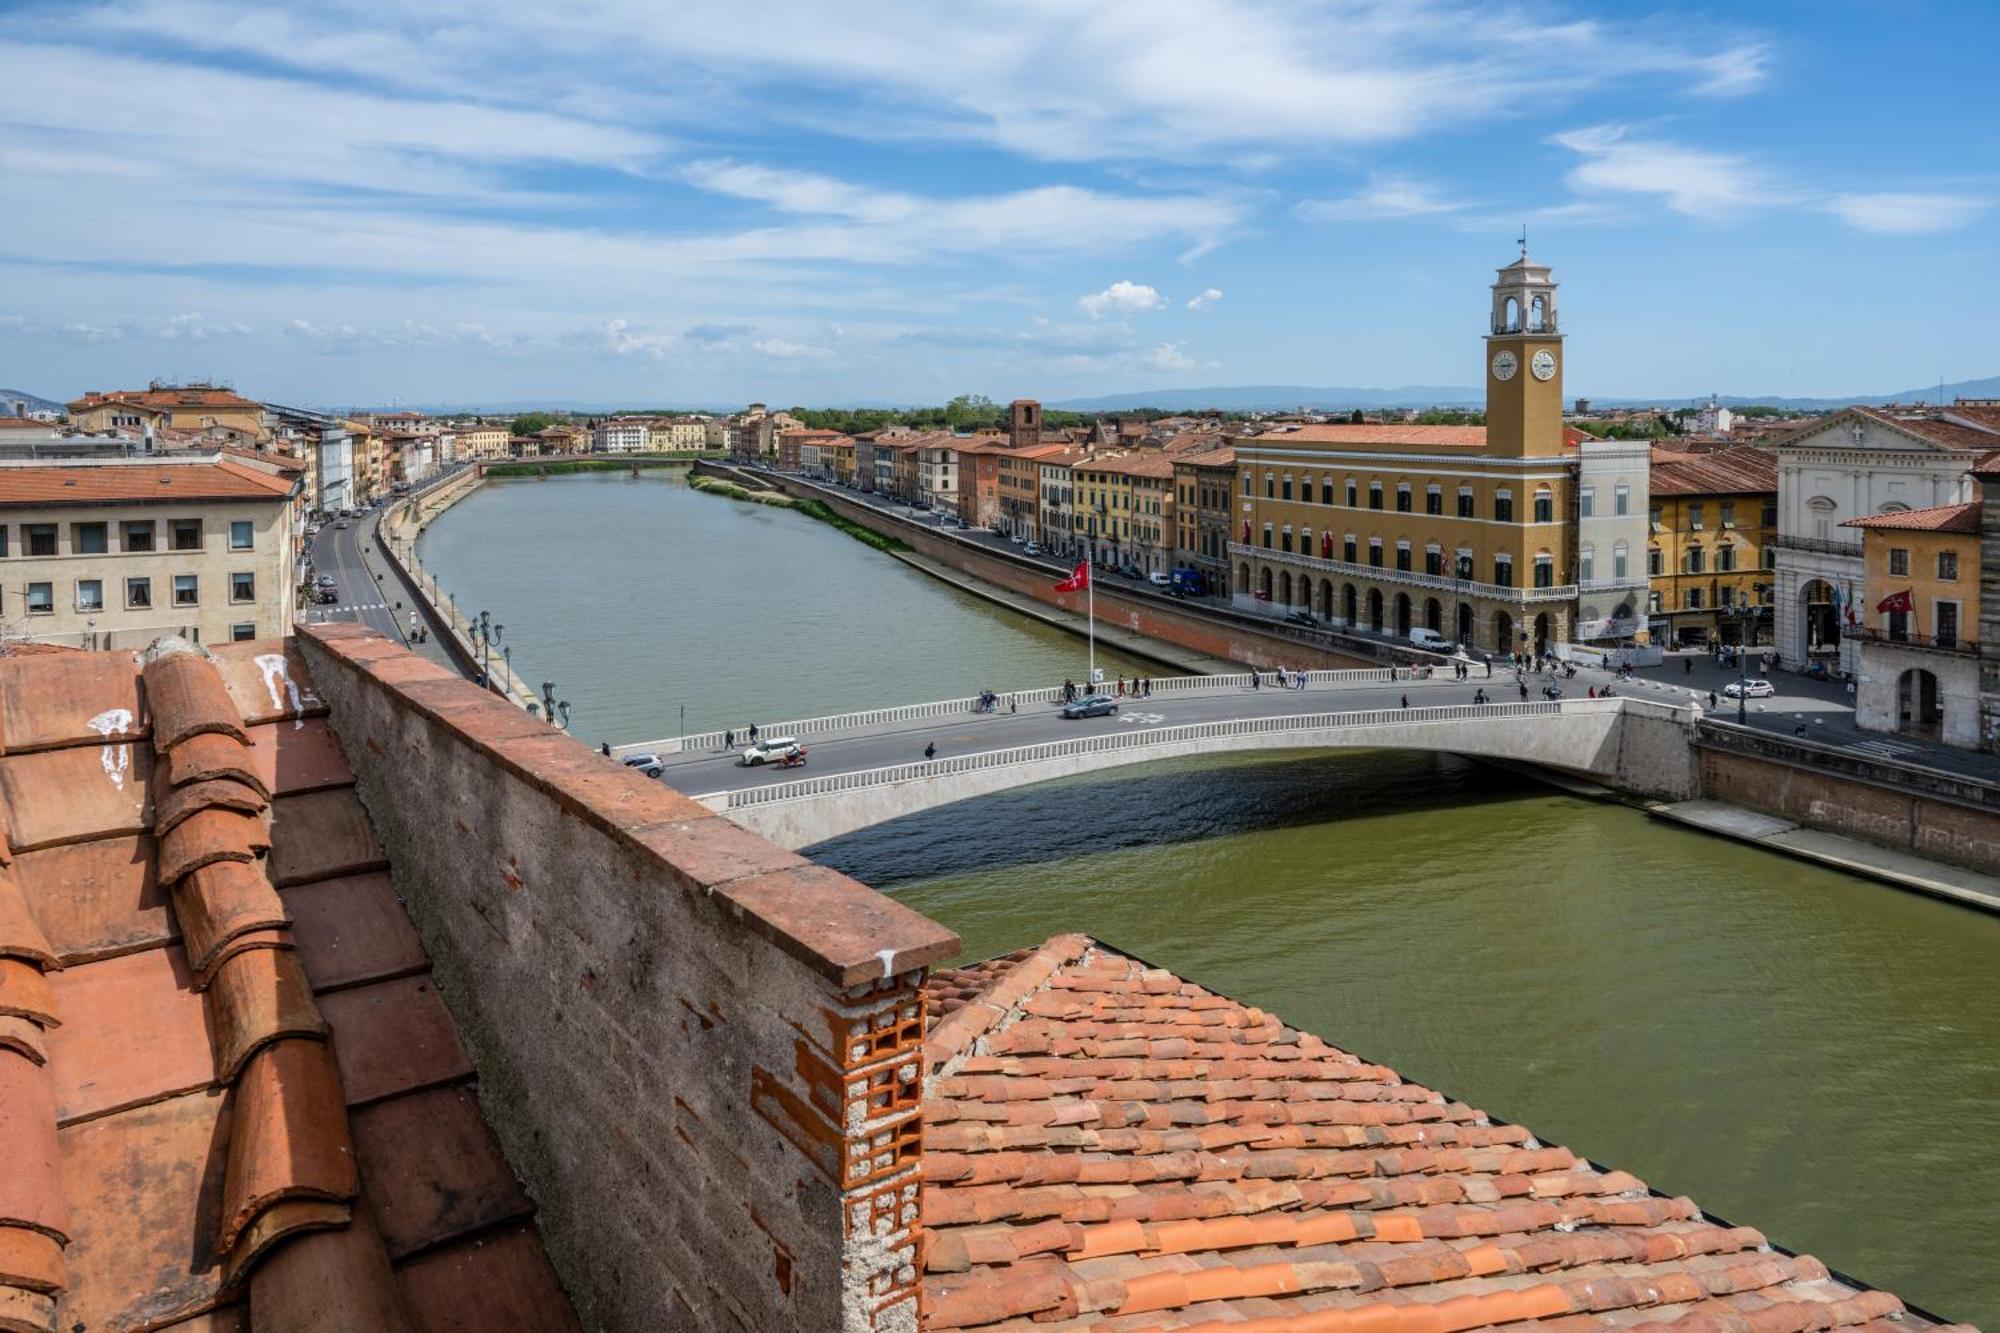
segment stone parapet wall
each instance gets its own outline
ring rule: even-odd
[[[862,885],[789,854],[358,625],[307,628],[299,638],[406,902],[434,958],[437,982],[475,1056],[485,1109],[537,1203],[548,1249],[588,1327],[916,1330],[923,979],[929,964],[958,951],[953,933]]]

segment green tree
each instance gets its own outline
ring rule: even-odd
[[[510,424],[510,432],[516,436],[526,436],[535,434],[551,425],[556,424],[557,419],[554,415],[543,412],[534,412],[515,417]]]

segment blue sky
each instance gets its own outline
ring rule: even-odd
[[[234,0],[121,0],[118,4],[0,4],[0,384],[58,397],[161,377],[220,376],[255,396],[311,404],[566,399],[656,404],[1043,397],[1225,384],[1478,384],[1485,290],[1520,225],[1562,283],[1570,390],[1595,395],[1862,394],[2000,373],[2000,136],[1990,82],[2000,5],[1837,1],[1703,7],[1436,0],[758,3],[754,0],[575,0],[536,7],[449,0],[275,6]]]

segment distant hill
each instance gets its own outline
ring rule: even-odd
[[[21,390],[0,387],[0,416],[16,415],[16,403],[25,405],[23,415],[41,412],[61,412],[65,409],[62,403],[47,400]]]

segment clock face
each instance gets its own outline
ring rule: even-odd
[[[1538,380],[1547,381],[1554,375],[1557,365],[1554,355],[1547,349],[1537,350],[1531,360],[1531,371]]]
[[[1518,371],[1518,360],[1512,351],[1502,350],[1495,354],[1491,364],[1494,377],[1501,381],[1510,381]]]

